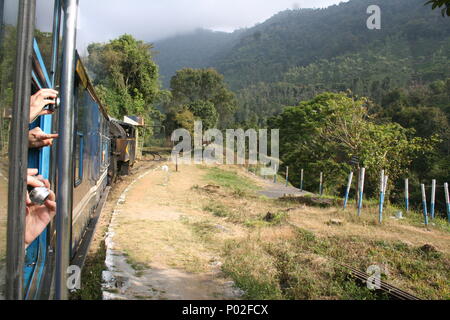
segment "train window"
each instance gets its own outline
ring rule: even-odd
[[[74,165],[75,169],[75,187],[79,186],[82,182],[83,178],[83,165],[84,143],[84,136],[81,132],[77,132],[75,144],[75,161]]]
[[[5,262],[6,264],[6,238],[7,222],[8,200],[8,162],[9,138],[11,123],[13,100],[15,66],[16,52],[16,31],[18,12],[18,0],[0,0],[0,299],[4,298]]]

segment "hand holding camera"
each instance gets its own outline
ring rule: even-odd
[[[50,183],[41,176],[38,176],[38,169],[29,169],[28,172],[27,182],[29,193],[27,193],[26,208],[26,223],[25,242],[26,246],[30,245],[45,229],[56,214],[56,209],[55,194],[50,189]]]
[[[32,96],[31,95],[30,106],[30,123],[34,122],[39,116],[51,114],[55,111],[59,103],[58,95],[58,91],[51,89],[42,89]]]

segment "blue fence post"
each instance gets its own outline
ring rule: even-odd
[[[353,176],[353,172],[351,172],[349,176],[348,182],[345,195],[344,204],[344,209],[346,209],[348,202],[349,194],[351,187]]]
[[[435,207],[436,189],[436,181],[434,178],[432,181],[431,202],[430,209],[431,218],[434,219],[435,219]]]
[[[301,169],[301,177],[300,190],[303,191],[304,175],[304,169]]]
[[[409,212],[409,179],[407,179],[409,178],[405,179],[405,202],[406,212]]]
[[[358,212],[358,216],[361,216],[362,207],[363,203],[364,185],[365,175],[365,168],[361,168],[360,179],[360,181],[359,186],[360,184],[359,193]]]
[[[449,190],[448,183],[445,183],[444,185],[446,205],[447,211],[448,220],[450,223],[450,203]]]
[[[427,227],[428,225],[428,220],[427,203],[425,188],[425,185],[423,184],[421,184],[422,196],[422,202],[424,218],[424,222]]]
[[[286,167],[286,187],[290,186],[289,185],[289,167]]]
[[[379,222],[381,225],[383,218],[383,211],[384,195],[385,189],[384,191],[385,179],[385,171],[383,170],[381,171],[380,186],[380,190],[379,209]]]

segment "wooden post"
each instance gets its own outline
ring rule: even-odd
[[[176,156],[176,172],[178,172],[178,153]]]
[[[409,178],[405,179],[405,202],[406,212],[409,212],[409,179],[407,179]]]
[[[320,175],[320,180],[319,193],[321,197],[323,194],[323,172],[321,172]]]
[[[445,197],[447,212],[448,220],[450,223],[450,203],[449,190],[448,183],[445,183],[444,186],[445,193]]]
[[[345,195],[344,204],[344,209],[346,209],[348,202],[349,194],[351,187],[353,176],[353,172],[351,172],[349,176],[348,182]]]
[[[361,168],[360,179],[360,187],[359,194],[358,211],[358,216],[362,216],[361,215],[363,200],[364,188],[365,172],[365,168]]]
[[[436,181],[434,178],[432,181],[431,201],[430,209],[431,219],[435,219],[435,207],[436,189]]]
[[[289,168],[287,165],[286,170],[286,187],[290,186],[289,185]]]
[[[425,185],[423,184],[421,184],[422,196],[422,203],[423,207],[424,221],[425,225],[428,226],[428,219],[427,206],[427,202],[425,189]]]
[[[300,190],[303,191],[304,176],[304,169],[301,169],[301,179]]]
[[[379,223],[381,224],[383,220],[383,208],[385,192],[384,187],[385,189],[385,171],[383,170],[381,171],[380,186],[380,190],[379,209]]]

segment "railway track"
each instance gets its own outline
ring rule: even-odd
[[[421,299],[411,294],[384,281],[380,280],[380,286],[379,290],[387,294],[394,299],[401,300],[421,300]],[[363,283],[367,283],[372,276],[355,268],[351,266],[334,260],[334,264],[335,264],[349,271],[351,276],[363,282]],[[299,228],[295,224],[289,223],[292,227]]]
[[[400,289],[381,280],[380,282],[380,286],[379,290],[384,292],[393,298],[399,300],[421,300],[421,299],[407,292]],[[366,284],[371,276],[366,273],[346,264],[336,263],[340,266],[350,271],[351,275],[359,280],[363,281]]]

